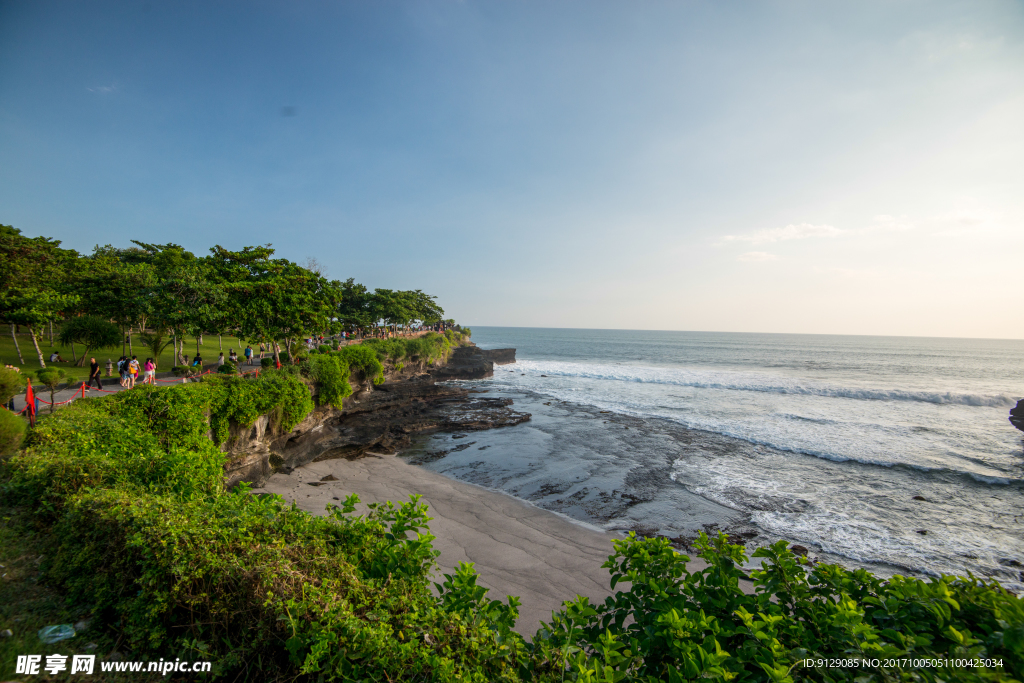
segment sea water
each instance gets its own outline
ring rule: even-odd
[[[517,427],[485,433],[436,437],[421,447],[420,461],[439,472],[506,491],[544,507],[607,527],[686,536],[702,528],[740,530],[755,544],[782,538],[805,546],[823,559],[891,574],[973,573],[1024,590],[1024,435],[1007,421],[1008,411],[1024,393],[1024,341],[1002,340],[473,327],[473,340],[482,348],[516,347],[516,364],[495,367],[494,378],[469,383],[479,390],[510,397],[534,419]]]

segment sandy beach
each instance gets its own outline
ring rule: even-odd
[[[480,584],[491,589],[488,597],[503,599],[507,595],[518,595],[522,601],[517,631],[531,637],[543,621],[550,621],[551,612],[578,593],[600,602],[610,594],[608,571],[600,566],[612,552],[612,534],[574,522],[504,494],[448,478],[410,464],[393,455],[371,454],[358,460],[327,460],[298,468],[288,475],[274,474],[263,488],[252,491],[276,493],[314,515],[324,515],[325,507],[353,492],[364,502],[359,511],[365,513],[365,503],[406,500],[417,492],[429,507],[435,548],[440,551],[437,574],[450,573],[458,562],[475,562]],[[327,475],[334,475],[338,480],[311,487]],[[691,570],[705,566],[699,558],[691,564]]]

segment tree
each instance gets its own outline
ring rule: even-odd
[[[334,314],[339,324],[347,331],[352,331],[357,328],[366,328],[376,324],[377,318],[372,310],[371,302],[372,296],[364,285],[354,282],[353,277],[343,282],[335,281],[331,283],[338,295],[338,301]]]
[[[91,349],[110,348],[115,347],[123,340],[117,326],[106,320],[96,315],[87,315],[72,318],[66,321],[61,328],[58,338],[59,344],[66,345],[76,343],[84,345],[85,349],[82,356],[77,362],[77,366],[82,367]]]
[[[48,322],[60,316],[62,312],[74,306],[77,300],[76,295],[60,291],[66,277],[66,266],[74,263],[78,256],[76,252],[60,248],[60,241],[44,237],[29,238],[22,235],[20,230],[7,225],[0,225],[0,319],[12,326],[12,337],[16,325],[27,326],[42,369],[46,366],[38,341],[37,330]],[[19,347],[19,359],[24,363]]]
[[[54,411],[55,393],[59,384],[63,381],[66,376],[64,369],[52,368],[44,368],[37,371],[37,377],[42,384],[49,388],[50,393],[51,403],[49,412],[52,414]]]
[[[140,247],[153,253],[154,284],[147,296],[154,326],[169,329],[174,333],[176,339],[187,333],[195,336],[198,354],[200,337],[204,332],[219,331],[225,318],[226,294],[213,263],[208,259],[201,259],[176,244],[157,245],[138,243]],[[175,340],[175,361],[177,364],[179,351]]]
[[[159,363],[160,354],[172,343],[172,339],[167,339],[167,329],[161,328],[151,333],[144,333],[139,336],[144,345],[150,352],[155,363]]]
[[[289,347],[292,339],[319,331],[329,332],[335,324],[335,312],[342,296],[341,290],[321,276],[285,259],[273,259],[274,250],[268,245],[260,247],[245,247],[242,251],[232,252],[218,245],[211,249],[213,267],[227,294],[228,307],[235,319],[240,334],[247,339],[284,340]],[[274,349],[275,363],[281,363],[276,345]]]
[[[104,247],[95,247],[92,255],[83,259],[70,280],[71,286],[80,296],[78,311],[99,316],[116,321],[121,330],[122,339],[129,339],[132,328],[136,325],[144,326],[146,320],[152,312],[152,291],[156,282],[156,274],[153,262],[155,256],[141,249],[116,249],[108,244]]]

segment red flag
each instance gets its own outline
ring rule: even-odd
[[[31,425],[34,424],[35,414],[35,398],[30,379],[27,377],[26,402]]]

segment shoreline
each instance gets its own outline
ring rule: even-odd
[[[412,494],[420,494],[429,508],[430,531],[436,538],[432,544],[440,553],[432,580],[440,582],[442,574],[451,573],[458,562],[474,562],[480,585],[489,588],[488,598],[504,600],[510,594],[522,600],[516,631],[530,638],[544,621],[550,621],[551,613],[579,593],[598,603],[614,593],[610,588],[610,574],[601,566],[613,552],[611,541],[622,536],[601,531],[507,494],[451,478],[409,463],[395,454],[368,453],[357,459],[333,459],[310,463],[285,474],[273,474],[261,488],[252,488],[252,493],[275,493],[313,515],[324,515],[326,507],[355,492],[362,500],[355,512],[366,514],[366,503],[407,501]],[[693,558],[688,566],[694,571],[707,566],[700,558]],[[332,475],[338,480],[320,483],[322,478]]]

